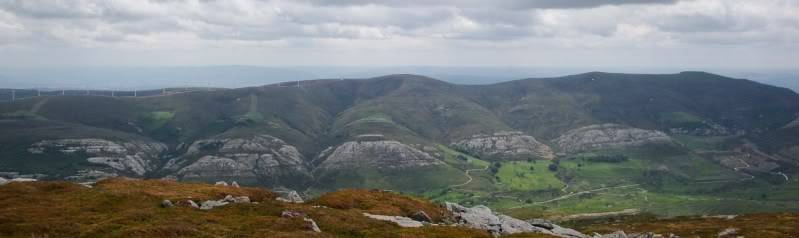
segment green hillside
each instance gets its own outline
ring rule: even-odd
[[[137,177],[154,178],[179,175],[185,168],[206,158],[201,172],[219,166],[233,166],[250,185],[283,186],[313,194],[348,187],[383,188],[424,195],[435,200],[488,205],[518,216],[560,216],[568,214],[617,211],[630,208],[663,215],[790,209],[799,209],[799,202],[793,194],[799,165],[799,133],[795,127],[786,127],[799,117],[799,95],[787,89],[701,72],[655,75],[594,72],[555,78],[524,79],[489,85],[456,85],[417,75],[392,75],[367,79],[313,80],[292,84],[132,97],[84,96],[42,96],[0,104],[0,171],[37,174],[44,179],[62,179],[83,171],[96,170]],[[394,159],[359,168],[327,169],[320,167],[341,144],[362,140],[361,135],[370,135],[373,140],[398,142],[406,147],[376,147]],[[638,133],[645,136],[664,135],[669,142],[637,141],[621,136],[607,146],[569,151],[557,143],[583,143],[557,139],[579,128],[610,123],[626,130],[609,133]],[[121,155],[106,151],[67,153],[69,145],[32,154],[36,142],[88,138],[114,142],[128,149]],[[494,150],[503,153],[545,148],[555,157],[551,160],[527,156],[500,156],[509,159],[481,158],[475,153],[451,145],[465,140],[477,150]],[[148,164],[140,175],[138,165],[124,162],[125,171],[98,163],[87,163],[87,158],[139,156]],[[214,154],[192,151],[200,140],[216,140],[216,150],[229,143],[258,152],[225,151]],[[126,140],[163,145],[165,149],[154,156],[137,154],[141,145],[125,145]],[[280,147],[268,148],[241,139],[265,135],[281,140]],[[263,176],[270,171],[291,168],[303,176],[279,177]],[[413,166],[421,158],[408,157],[410,151],[435,166]],[[519,135],[534,138],[540,145],[525,144]],[[405,160],[411,161],[397,168],[384,164]],[[503,139],[495,133],[516,132]],[[280,155],[290,156],[278,162],[271,161]],[[301,164],[284,164],[297,157]],[[490,139],[469,141],[479,135]],[[668,210],[675,205],[683,209]]]

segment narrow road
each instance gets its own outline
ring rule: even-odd
[[[633,184],[629,185],[625,185],[612,187],[607,187],[590,190],[583,191],[569,194],[565,195],[545,201],[540,202],[536,202],[533,204],[542,204],[551,202],[561,200],[580,195],[594,192],[612,189],[620,188],[635,187],[640,185],[638,184]]]
[[[488,169],[490,165],[486,165],[484,168],[480,169],[473,169],[465,170],[465,174],[468,178],[469,179],[465,182],[464,183],[450,186],[449,188],[453,188],[467,185],[473,181],[473,177],[470,174],[470,172],[475,171],[484,171]]]
[[[37,114],[38,112],[41,108],[49,99],[48,97],[44,97],[43,99],[34,104],[31,108],[29,112],[32,114]]]

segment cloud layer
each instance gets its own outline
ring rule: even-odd
[[[332,64],[449,64],[489,65],[556,64],[626,63],[667,64],[686,63],[684,59],[711,60],[713,65],[762,63],[769,65],[797,66],[785,50],[796,50],[799,39],[799,0],[702,0],[686,1],[664,0],[511,0],[505,1],[457,0],[383,1],[353,0],[113,0],[101,1],[79,0],[8,0],[0,2],[0,52],[17,58],[0,60],[1,64],[67,64],[76,57],[86,64],[324,64],[332,59]],[[729,58],[754,57],[746,60]]]

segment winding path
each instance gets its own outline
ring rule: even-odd
[[[489,165],[487,165],[483,168],[481,169],[471,169],[465,170],[465,174],[468,178],[469,179],[465,182],[460,184],[454,185],[449,186],[449,188],[454,188],[467,185],[473,181],[473,177],[470,174],[470,172],[475,171],[486,171],[489,167]]]

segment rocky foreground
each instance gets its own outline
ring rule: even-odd
[[[26,180],[0,181],[0,237],[500,237],[564,237],[569,238],[682,237],[794,237],[799,234],[795,227],[799,217],[794,214],[780,214],[770,215],[775,219],[722,217],[683,219],[659,226],[658,222],[639,223],[628,226],[619,223],[589,226],[590,235],[543,220],[537,219],[525,221],[497,213],[485,206],[465,207],[454,203],[434,204],[429,201],[379,190],[342,190],[326,194],[306,202],[294,191],[279,193],[257,188],[239,187],[237,183],[197,184],[160,180],[137,180],[115,178],[103,180],[92,185],[63,182],[46,182]],[[674,229],[663,234],[639,231],[644,227],[653,230]],[[767,221],[770,225],[754,225],[742,222]],[[682,221],[688,221],[697,229],[693,230]],[[632,229],[625,232],[624,227]]]

